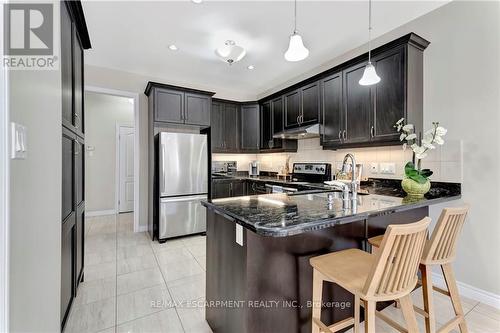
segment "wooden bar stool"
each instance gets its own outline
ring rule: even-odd
[[[451,264],[455,260],[457,240],[464,223],[469,207],[466,206],[454,208],[445,208],[442,212],[430,239],[426,243],[420,264],[420,268],[422,279],[421,283],[423,296],[424,310],[415,306],[415,311],[424,316],[426,329],[426,333],[433,333],[436,331],[435,322],[435,316],[432,291],[433,289],[451,298],[451,300],[456,316],[439,329],[438,333],[447,332],[458,326],[462,333],[468,332],[453,270]],[[444,290],[432,285],[431,274],[433,265],[440,265],[448,290]],[[372,250],[379,251],[383,240],[383,235],[371,238],[367,241],[372,245]]]
[[[376,303],[382,301],[399,300],[407,323],[409,332],[419,332],[411,300],[410,293],[416,285],[418,278],[417,274],[419,262],[423,251],[430,218],[427,217],[415,223],[400,225],[389,225],[380,246],[380,251],[375,255],[356,249],[350,249],[311,258],[310,263],[313,267],[313,291],[312,332],[335,332],[354,324],[354,332],[358,332],[360,317],[360,301],[363,300],[365,312],[365,332],[375,333],[375,325]],[[354,316],[336,323],[330,326],[325,325],[320,319],[321,313],[322,291],[323,281],[334,282],[354,295]]]

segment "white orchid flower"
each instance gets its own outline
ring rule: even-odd
[[[402,128],[402,126],[403,125],[399,124],[397,126],[397,131],[400,132]]]
[[[417,154],[414,156],[418,159],[424,159],[427,155],[427,153],[426,152],[422,152],[424,153]]]
[[[404,118],[399,119],[396,123],[396,125],[397,125],[401,124],[404,120]]]
[[[435,146],[428,142],[424,142],[422,139],[423,148],[424,147],[428,149],[435,149]]]
[[[418,136],[414,133],[411,134],[410,133],[407,137],[406,135],[406,139],[407,141],[416,139],[417,137]]]
[[[411,132],[414,128],[413,124],[408,124],[402,127],[403,131],[407,132]]]
[[[407,135],[405,133],[401,133],[400,137],[400,141],[403,141]]]
[[[439,136],[436,136],[434,139],[434,143],[439,144],[437,145],[442,145],[444,144],[444,140]]]
[[[434,135],[432,134],[425,134],[423,138],[422,139],[422,143],[424,143],[431,144],[433,141]]]
[[[440,126],[439,125],[436,129],[436,135],[438,136],[442,136],[446,135],[447,131],[448,130]]]

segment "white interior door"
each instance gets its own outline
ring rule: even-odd
[[[134,207],[134,127],[120,127],[119,130],[119,211],[120,213],[133,211]]]

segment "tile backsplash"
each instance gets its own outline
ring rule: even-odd
[[[395,146],[371,148],[358,148],[333,151],[329,150],[323,150],[318,138],[298,140],[298,149],[296,153],[245,154],[213,154],[213,160],[219,160],[238,161],[238,171],[248,171],[248,164],[253,160],[260,161],[261,170],[279,172],[286,162],[286,158],[290,155],[290,163],[299,162],[326,162],[331,163],[334,169],[340,166],[344,156],[348,153],[353,153],[358,164],[363,164],[363,177],[402,179],[404,172],[404,165],[411,160],[411,150],[403,151],[401,146]],[[462,182],[462,141],[456,140],[447,140],[443,146],[439,146],[434,150],[430,151],[429,155],[422,161],[422,167],[431,169],[434,173],[431,177],[432,181],[455,182]],[[381,163],[395,163],[395,175],[390,174],[372,173],[371,168],[372,163],[377,164],[379,168]]]

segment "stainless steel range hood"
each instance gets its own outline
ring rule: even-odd
[[[314,124],[312,125],[308,125],[282,131],[273,135],[273,138],[294,139],[304,139],[315,138],[319,137],[319,124]]]

